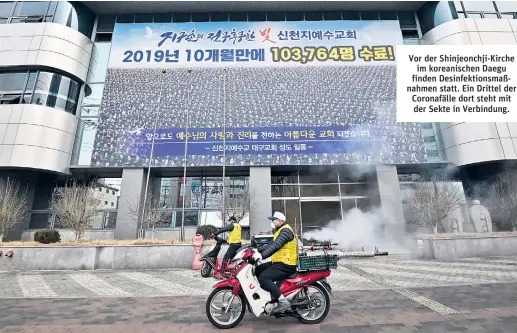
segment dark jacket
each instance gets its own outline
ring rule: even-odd
[[[293,240],[294,239],[294,235],[292,231],[288,228],[284,228],[280,233],[275,241],[258,249],[259,253],[261,254],[263,259],[265,259],[271,256],[276,252],[282,248],[285,244]],[[279,227],[281,228],[283,225]]]
[[[225,227],[217,229],[217,230],[214,234],[214,235],[218,235],[225,232],[229,232],[233,231],[235,222],[230,224]]]

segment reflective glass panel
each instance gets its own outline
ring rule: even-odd
[[[49,2],[43,1],[45,2],[33,2],[17,1],[13,16],[45,16]]]
[[[11,14],[14,3],[15,2],[6,2],[2,1],[1,3],[0,1],[0,17],[9,17]]]
[[[32,101],[33,104],[44,105],[75,114],[79,92],[79,83],[61,75],[48,72],[40,72],[37,79],[34,95]]]
[[[111,43],[96,42],[94,46],[97,50],[97,55],[96,59],[91,61],[90,66],[90,71],[88,75],[87,82],[104,82],[106,76],[111,46]]]
[[[494,5],[492,1],[463,1],[463,7],[464,5],[466,11],[495,11],[495,9]]]
[[[21,94],[24,90],[28,74],[28,72],[5,72],[0,74],[0,94]]]
[[[517,1],[496,1],[497,9],[498,7],[499,12],[517,12]]]
[[[104,85],[103,83],[96,83],[94,84],[88,84],[83,101],[82,105],[100,105],[102,98],[103,93]]]

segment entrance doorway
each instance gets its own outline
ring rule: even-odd
[[[301,201],[301,213],[303,221],[303,233],[319,230],[319,229],[328,225],[330,221],[342,220],[340,201]],[[310,241],[304,239],[304,245],[310,245]],[[320,242],[324,240],[316,240]]]

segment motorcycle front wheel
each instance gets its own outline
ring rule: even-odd
[[[323,287],[318,284],[314,284],[307,287],[308,295],[305,295],[305,298],[309,298],[309,307],[301,309],[297,309],[298,315],[299,315],[298,320],[305,324],[318,324],[322,322],[326,317],[330,309],[330,298],[328,293]]]
[[[219,288],[212,291],[207,300],[206,305],[206,309],[207,317],[214,326],[220,329],[230,329],[238,325],[245,315],[246,309],[246,300],[243,295],[232,295],[232,288]]]
[[[204,261],[201,270],[201,276],[205,278],[209,277],[211,273],[212,269],[212,268],[208,263],[207,261]]]

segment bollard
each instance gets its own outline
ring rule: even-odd
[[[197,235],[192,238],[192,241],[195,247],[196,252],[192,266],[193,271],[194,270],[201,270],[202,266],[203,266],[203,262],[200,261],[200,252],[204,239],[202,235],[197,234]]]

